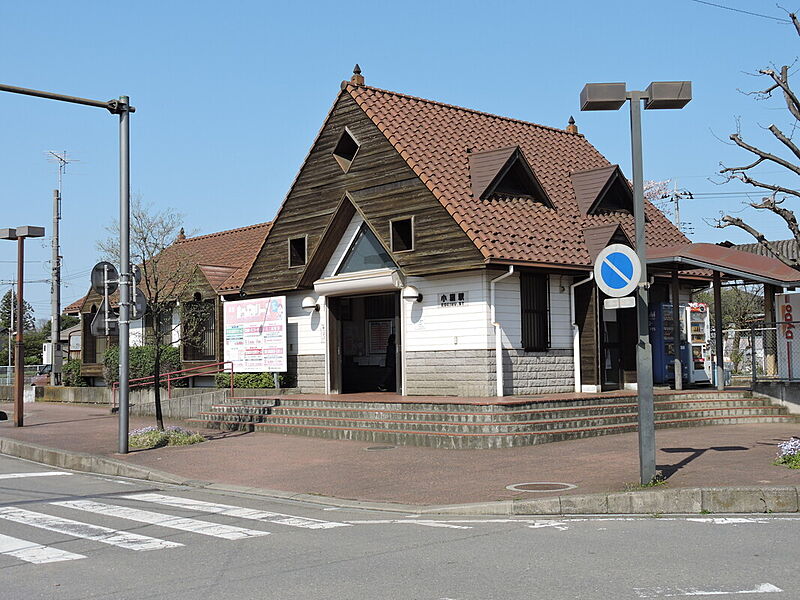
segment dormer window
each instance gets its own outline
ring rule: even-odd
[[[360,145],[346,126],[333,150],[333,156],[339,165],[345,173],[348,171],[358,151]]]
[[[617,165],[611,165],[604,167],[570,173],[578,205],[582,212],[587,215],[622,212],[632,214],[633,210],[633,197],[631,188]]]
[[[552,209],[553,205],[518,145],[506,148],[474,153],[470,153],[470,175],[472,184],[473,198],[483,200],[501,198],[523,198],[532,199]]]

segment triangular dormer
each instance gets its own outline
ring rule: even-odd
[[[592,264],[595,261],[599,253],[606,247],[611,244],[623,244],[633,248],[631,241],[626,234],[620,224],[616,223],[611,223],[590,227],[586,227],[583,231],[586,245]]]
[[[588,170],[574,172],[570,174],[574,189],[577,202],[582,212],[587,215],[624,212],[629,214],[633,214],[633,197],[631,188],[628,182],[624,177],[618,165],[609,165],[609,166]]]
[[[553,205],[541,184],[538,180],[520,148],[514,146],[494,150],[470,153],[469,158],[471,184],[473,197],[482,200],[492,198],[531,198],[551,208]]]

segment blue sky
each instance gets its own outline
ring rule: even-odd
[[[629,88],[643,88],[652,80],[693,80],[694,100],[682,111],[644,112],[645,178],[673,180],[695,193],[739,192],[747,188],[710,183],[721,162],[742,165],[750,156],[726,142],[740,116],[743,134],[754,141],[766,141],[763,126],[788,123],[779,99],[760,103],[736,90],[756,90],[763,82],[747,74],[771,63],[791,63],[798,54],[799,40],[789,25],[688,0],[655,3],[624,1],[499,2],[443,1],[302,3],[173,1],[111,6],[97,2],[7,2],[0,9],[1,82],[104,100],[127,93],[138,110],[132,117],[132,190],[146,201],[185,213],[187,230],[207,233],[272,219],[340,87],[358,61],[369,85],[563,128],[571,114],[587,138],[630,176],[628,111],[580,113],[577,97],[585,81],[627,81]],[[0,93],[0,227],[30,224],[49,226],[57,166],[46,159],[46,150],[65,151],[76,160],[64,176],[62,233],[66,303],[84,294],[96,253],[94,243],[118,212],[117,118],[102,110]],[[744,233],[711,229],[703,220],[741,209],[742,196],[720,195],[683,202],[682,219],[693,223],[695,241],[749,241]],[[29,241],[26,280],[48,278],[49,240]],[[26,294],[40,319],[49,316],[49,285],[32,283]],[[786,15],[769,2],[714,0],[718,4],[781,18]],[[788,237],[782,222],[747,210],[743,213],[773,238]],[[0,282],[14,277],[15,246],[0,243]],[[775,167],[764,167],[762,177],[795,184]]]

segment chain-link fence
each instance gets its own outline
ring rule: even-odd
[[[748,376],[752,382],[761,381],[791,381],[800,380],[800,326],[790,321],[785,321],[772,324],[757,323],[746,329],[732,329],[724,331],[723,343],[725,366],[730,368],[734,376]]]

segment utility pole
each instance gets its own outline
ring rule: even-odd
[[[673,180],[674,187],[673,194],[673,198],[675,206],[674,210],[675,220],[675,224],[679,231],[683,232],[683,230],[680,215],[680,195],[677,188],[677,180]]]
[[[60,310],[60,283],[61,265],[59,231],[59,223],[61,215],[62,181],[67,164],[75,161],[75,159],[68,159],[66,151],[60,152],[48,151],[50,161],[57,162],[58,170],[57,189],[53,191],[52,255],[51,260],[51,344],[51,385],[59,385],[61,381],[62,365],[63,358],[60,347],[60,333],[61,329]]]

